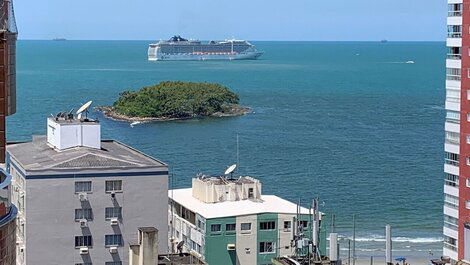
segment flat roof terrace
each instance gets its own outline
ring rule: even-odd
[[[141,171],[159,168],[167,170],[167,165],[160,161],[133,148],[114,140],[101,140],[101,149],[85,147],[74,147],[62,150],[58,150],[52,147],[47,142],[46,136],[33,136],[33,140],[29,142],[7,143],[7,151],[11,158],[17,162],[27,173],[54,172],[75,172],[79,171],[114,170],[141,170]]]

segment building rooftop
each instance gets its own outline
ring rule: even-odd
[[[13,159],[19,163],[26,172],[57,171],[76,171],[77,169],[84,170],[107,169],[111,170],[116,169],[142,169],[160,167],[167,167],[166,164],[133,148],[114,140],[101,140],[101,149],[79,146],[61,150],[56,149],[47,143],[46,136],[33,136],[33,140],[29,142],[8,143],[7,147],[7,151]]]
[[[274,195],[261,195],[261,200],[250,200],[226,201],[214,203],[205,203],[197,199],[192,196],[192,188],[188,188],[182,189],[169,190],[169,197],[186,208],[201,215],[207,219],[258,214],[263,213],[274,213],[297,214],[297,205],[291,202]],[[307,208],[301,207],[301,214],[309,214],[309,210]]]

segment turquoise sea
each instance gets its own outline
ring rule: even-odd
[[[94,100],[94,106],[112,104],[122,90],[132,90],[164,80],[183,80],[217,82],[228,86],[240,95],[241,103],[253,108],[253,113],[241,117],[167,122],[138,125],[131,129],[128,123],[107,120],[97,112],[90,114],[102,120],[102,133],[105,138],[114,138],[169,163],[175,187],[188,187],[196,173],[221,174],[227,166],[236,162],[236,139],[239,134],[239,173],[262,179],[264,193],[277,195],[306,205],[316,196],[320,197],[323,212],[336,215],[336,231],[347,237],[352,235],[352,215],[356,213],[357,255],[362,256],[381,256],[384,248],[384,226],[389,223],[393,226],[395,255],[430,257],[429,250],[436,256],[441,254],[442,239],[443,163],[445,76],[445,42],[390,42],[385,44],[369,42],[254,42],[266,54],[256,61],[181,62],[146,62],[146,52],[149,41],[18,41],[18,112],[8,119],[8,140],[29,140],[33,134],[45,134],[47,116],[79,106],[89,100]],[[411,59],[416,64],[404,64]]]

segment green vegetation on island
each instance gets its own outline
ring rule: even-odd
[[[213,83],[198,82],[166,81],[153,86],[145,87],[137,91],[128,91],[122,92],[112,107],[100,107],[98,109],[104,112],[106,116],[121,120],[135,121],[156,120],[163,120],[186,119],[195,117],[216,116],[230,116],[241,115],[249,112],[249,108],[239,106],[239,97],[228,88],[222,85]]]

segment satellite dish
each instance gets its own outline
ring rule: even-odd
[[[227,169],[224,174],[224,175],[228,175],[233,173],[237,166],[238,165],[234,164],[229,167]]]
[[[89,101],[86,103],[77,110],[76,114],[79,114],[85,111],[86,112],[88,108],[89,108],[92,103],[92,101]]]

